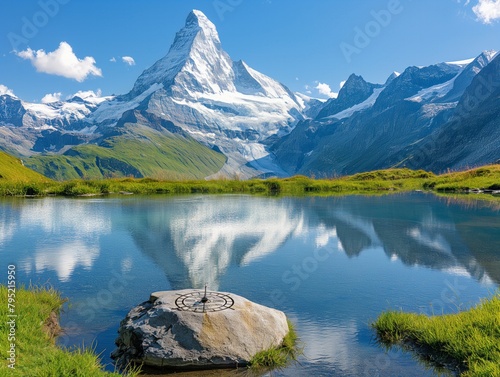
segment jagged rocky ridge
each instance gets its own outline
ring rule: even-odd
[[[456,169],[497,162],[500,158],[500,137],[497,124],[500,114],[500,72],[499,68],[500,56],[493,52],[485,52],[472,61],[438,64],[427,67],[409,67],[400,75],[392,76],[382,87],[371,86],[359,77],[351,76],[344,86],[353,92],[352,87],[358,87],[359,102],[352,107],[342,95],[342,90],[336,100],[330,100],[316,118],[300,122],[290,134],[280,139],[272,148],[281,166],[290,174],[302,174],[320,176],[335,176],[377,169],[403,166],[440,172],[449,168]]]

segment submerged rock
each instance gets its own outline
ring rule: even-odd
[[[254,303],[240,296],[228,293],[181,290],[156,292],[152,294],[149,300],[132,309],[121,323],[116,341],[118,348],[111,354],[119,367],[125,367],[131,362],[142,364],[146,366],[176,369],[220,368],[247,365],[254,355],[261,351],[281,345],[289,330],[285,314],[280,311]]]

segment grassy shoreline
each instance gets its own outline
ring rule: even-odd
[[[0,285],[0,317],[5,320],[0,321],[0,332],[11,336],[2,336],[0,340],[0,347],[3,351],[10,350],[14,352],[9,352],[11,360],[5,359],[0,365],[0,375],[19,376],[48,376],[69,377],[78,376],[82,377],[121,376],[117,373],[105,372],[99,358],[91,349],[76,349],[71,351],[65,350],[55,344],[55,340],[60,330],[58,323],[58,316],[62,305],[65,301],[58,292],[50,288],[28,288],[20,287],[8,289],[6,285]],[[10,308],[14,308],[16,317],[9,317]],[[9,298],[14,298],[14,306],[8,307]],[[138,374],[130,373],[128,377],[133,377]]]
[[[430,316],[420,314],[391,311],[382,313],[371,326],[376,330],[378,341],[387,348],[398,346],[405,350],[415,352],[420,360],[436,368],[445,368],[457,373],[463,377],[500,377],[500,292],[488,299],[483,299],[481,303],[471,309],[454,314]]]
[[[0,196],[87,196],[117,194],[182,194],[203,193],[210,194],[233,193],[242,193],[268,195],[332,195],[355,194],[388,193],[420,190],[449,193],[459,193],[485,191],[489,192],[500,191],[500,165],[490,165],[464,172],[436,175],[421,170],[415,171],[408,169],[389,169],[357,174],[333,179],[316,179],[303,176],[295,176],[288,178],[280,178],[237,180],[200,180],[166,181],[147,178],[138,179],[130,178],[93,180],[51,181],[22,181],[0,180]]]

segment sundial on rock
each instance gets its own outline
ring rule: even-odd
[[[205,286],[205,291],[195,291],[180,295],[175,301],[175,304],[178,310],[195,312],[200,313],[221,311],[233,307],[234,301],[228,294],[207,291],[207,286]]]

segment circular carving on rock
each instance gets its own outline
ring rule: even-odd
[[[231,308],[234,304],[234,300],[229,295],[217,292],[210,292],[194,291],[189,293],[181,295],[175,300],[175,304],[179,310],[186,311],[190,311],[198,313],[215,312]]]

